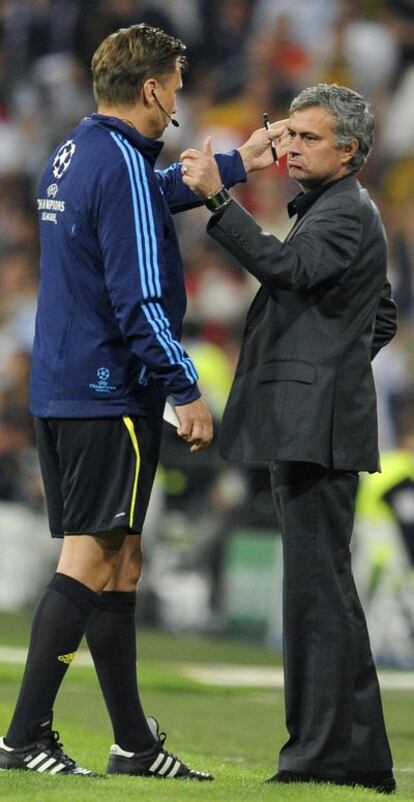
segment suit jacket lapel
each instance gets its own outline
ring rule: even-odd
[[[328,196],[336,194],[337,191],[342,191],[343,188],[343,182],[348,183],[356,181],[355,176],[351,175],[342,179],[331,187],[317,199],[299,220],[296,220],[283,242],[288,242],[295,236],[306,220],[309,214],[317,208],[318,204],[324,201]],[[358,180],[356,185],[360,186]],[[339,189],[338,184],[342,185]]]
[[[289,242],[297,232],[299,228],[300,228],[306,216],[306,213],[303,217],[298,220],[296,220],[292,227],[289,231],[284,241],[285,242]]]
[[[269,295],[269,286],[261,285],[248,311],[246,319],[246,326],[250,325],[252,321],[261,311],[265,305]],[[286,237],[284,241],[287,242],[291,240],[301,226],[306,216],[306,213],[301,219],[296,220]]]

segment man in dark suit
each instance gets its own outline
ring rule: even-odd
[[[360,94],[341,86],[321,84],[304,90],[293,101],[285,133],[277,139],[279,156],[286,154],[289,175],[300,183],[302,191],[289,205],[289,214],[297,218],[284,244],[264,230],[225,190],[207,143],[202,152],[189,150],[182,154],[184,181],[203,198],[213,214],[207,229],[262,284],[249,310],[239,362],[221,428],[221,452],[227,460],[270,464],[272,490],[282,533],[284,557],[284,649],[286,720],[289,737],[280,754],[278,771],[269,782],[327,781],[348,785],[360,784],[390,794],[395,788],[391,755],[384,724],[380,692],[364,617],[352,576],[350,548],[359,471],[378,471],[376,395],[370,361],[396,332],[396,310],[386,276],[386,241],[380,213],[355,176],[367,159],[373,142],[374,117]]]

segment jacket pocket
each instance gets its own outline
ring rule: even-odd
[[[298,360],[279,360],[274,362],[268,363],[260,367],[258,377],[260,382],[285,381],[296,381],[308,384],[312,384],[315,380],[316,370],[315,366],[311,363]]]

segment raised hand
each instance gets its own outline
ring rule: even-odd
[[[223,183],[221,179],[217,164],[215,160],[211,146],[211,138],[209,135],[204,142],[201,151],[191,148],[186,150],[181,154],[180,159],[182,163],[182,181],[193,190],[200,198],[204,199],[218,191]]]
[[[264,169],[273,163],[273,158],[269,142],[274,141],[279,159],[287,154],[288,146],[288,136],[287,129],[288,119],[284,119],[270,124],[269,129],[263,128],[255,130],[244,144],[238,147],[246,172]]]

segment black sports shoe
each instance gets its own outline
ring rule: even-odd
[[[77,765],[75,761],[63,752],[62,745],[59,741],[59,733],[51,729],[51,720],[47,727],[40,725],[33,731],[33,741],[26,746],[13,748],[5,744],[4,738],[0,738],[0,771],[9,769],[31,771],[48,774],[68,774],[98,777],[96,773]]]
[[[323,777],[319,775],[303,773],[299,773],[283,770],[278,772],[266,781],[266,783],[332,783],[336,785],[353,786],[360,786],[372,789],[379,793],[388,794],[394,793],[396,789],[396,783],[392,771],[372,772],[350,772],[344,777],[327,776]]]
[[[210,781],[214,779],[212,775],[189,768],[178,757],[164,749],[166,734],[159,732],[158,723],[154,718],[148,716],[147,721],[156,741],[152,748],[143,752],[128,752],[116,744],[111,747],[107,770],[107,774],[124,774],[136,776],[140,776],[183,779],[192,779],[200,781]]]
[[[349,772],[347,776],[347,785],[356,786],[360,786],[373,789],[379,793],[388,794],[393,794],[396,790],[396,783],[392,771],[355,772]]]
[[[280,783],[330,783],[338,785],[342,785],[347,784],[345,777],[340,778],[336,776],[322,776],[314,774],[301,772],[302,773],[285,770],[281,770],[265,781],[267,784]]]

